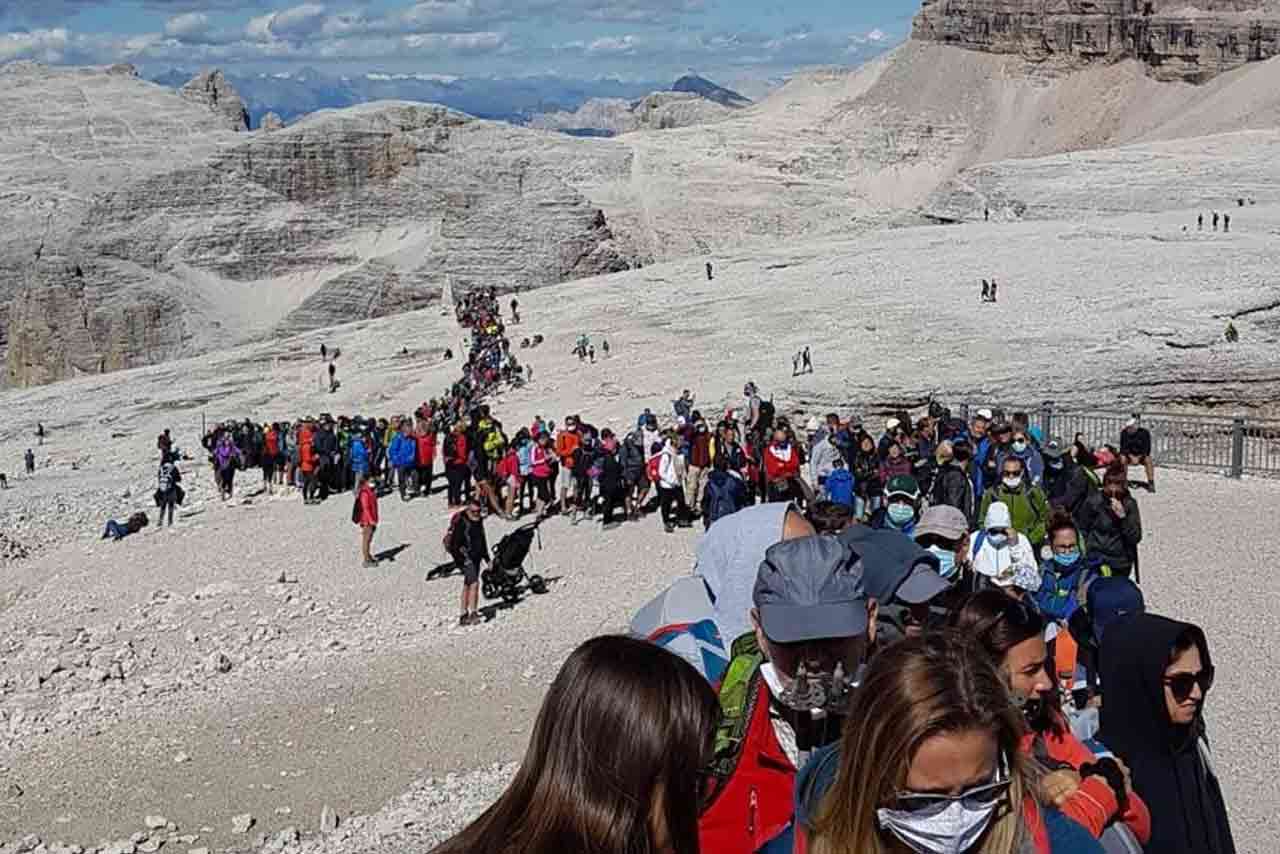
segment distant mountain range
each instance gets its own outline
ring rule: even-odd
[[[668,91],[667,84],[654,81],[622,81],[614,79],[578,80],[546,75],[515,78],[452,77],[447,75],[370,72],[361,75],[336,77],[305,67],[295,71],[270,74],[240,74],[224,69],[225,76],[239,93],[250,114],[252,127],[256,128],[265,114],[273,111],[287,123],[321,109],[347,107],[376,100],[404,100],[441,104],[477,117],[523,125],[546,113],[572,113],[593,99],[622,99],[634,102],[655,91]],[[669,90],[694,93],[724,106],[739,107],[750,103],[749,99],[697,75],[684,76]],[[149,78],[155,83],[178,89],[197,73],[196,69],[173,68]]]

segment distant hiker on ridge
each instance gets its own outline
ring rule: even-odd
[[[329,389],[330,393],[335,392],[337,387],[336,374],[336,367],[331,361],[328,366],[329,382]]]
[[[327,360],[327,347],[323,342],[320,346],[320,354],[323,361]]]
[[[512,315],[512,322],[514,326],[520,323],[520,316],[518,312],[518,308],[519,304],[517,299],[513,297],[510,304]]]
[[[1223,232],[1226,233],[1230,231],[1230,225],[1231,219],[1230,214],[1223,213]]]
[[[981,296],[981,301],[986,302],[990,301],[990,286],[988,281],[984,278],[982,279]]]
[[[1219,219],[1219,213],[1216,211],[1212,211],[1212,228],[1215,233],[1218,229]]]
[[[813,367],[811,357],[810,349],[807,344],[802,353],[802,366],[805,373],[813,373]]]
[[[25,451],[24,458],[26,475],[31,476],[35,474],[35,459],[33,451],[29,448]]]
[[[1197,217],[1197,225],[1198,231],[1203,231],[1204,219],[1203,213],[1199,213]]]
[[[38,444],[43,445],[45,437],[45,429],[42,423],[38,422],[36,434],[38,439]]]
[[[1233,322],[1229,321],[1226,328],[1224,338],[1229,343],[1236,343],[1238,340],[1238,331],[1234,326]]]
[[[706,266],[706,272],[707,280],[709,281],[713,280],[713,266],[711,262],[707,262],[705,266]]]
[[[997,292],[998,286],[996,280],[993,278],[990,283],[990,301],[993,303],[997,302]]]

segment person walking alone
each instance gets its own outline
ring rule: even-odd
[[[24,457],[25,471],[28,476],[33,476],[35,472],[35,458],[32,449],[28,448],[25,452]]]
[[[156,497],[159,510],[158,527],[164,527],[166,523],[166,512],[169,526],[173,525],[174,512],[181,493],[181,487],[178,485],[181,479],[181,474],[176,464],[176,455],[167,452],[163,456],[158,472],[158,486]]]
[[[359,477],[353,512],[353,521],[361,528],[361,554],[364,568],[376,567],[377,563],[371,552],[371,544],[379,522],[377,494],[373,488],[369,473],[363,471]]]

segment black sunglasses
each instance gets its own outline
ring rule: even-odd
[[[1185,701],[1190,697],[1194,687],[1198,684],[1202,694],[1207,694],[1213,685],[1215,674],[1215,667],[1209,666],[1196,673],[1180,673],[1164,678],[1164,684],[1168,686],[1175,700],[1180,703]]]

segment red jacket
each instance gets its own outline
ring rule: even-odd
[[[699,820],[700,850],[712,854],[752,854],[790,829],[794,815],[793,800],[796,769],[779,745],[769,714],[770,699],[767,684],[760,678],[757,699],[744,737],[739,760],[734,772]]]
[[[461,433],[453,433],[451,437],[446,439],[446,448],[452,449],[448,457],[447,463],[454,465],[467,465],[469,461],[467,441],[465,434]]]
[[[767,481],[777,481],[798,477],[800,468],[800,451],[795,445],[789,445],[786,452],[781,451],[774,442],[764,448],[763,459]],[[780,458],[779,454],[788,455],[786,460]]]
[[[1096,838],[1102,834],[1118,806],[1114,792],[1103,778],[1092,776],[1085,779],[1075,793],[1061,806],[1061,812],[1085,828]],[[1076,769],[1095,760],[1094,754],[1071,733],[1064,722],[1061,731],[1053,731],[1043,736],[1043,745],[1050,759],[1067,764]],[[1144,846],[1151,837],[1151,818],[1148,808],[1136,792],[1130,792],[1127,801],[1127,810],[1122,816],[1123,821]],[[1036,734],[1029,731],[1022,742],[1022,752],[1032,755]]]
[[[359,506],[359,523],[360,527],[375,526],[379,523],[377,497],[372,487],[367,483],[360,489],[357,499]]]
[[[417,435],[416,439],[417,453],[417,466],[426,468],[432,465],[434,461],[436,452],[436,437],[434,432],[430,432]]]

